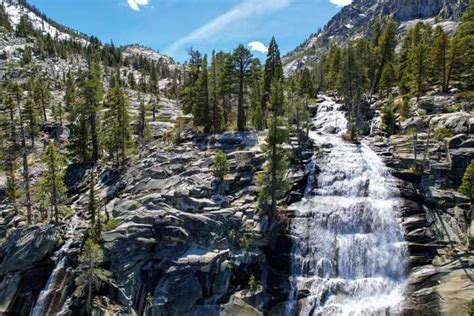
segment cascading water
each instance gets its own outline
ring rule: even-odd
[[[67,257],[66,255],[74,239],[74,234],[76,229],[78,225],[78,219],[75,214],[72,218],[65,236],[66,240],[62,247],[58,250],[55,254],[58,260],[56,266],[52,272],[45,286],[39,295],[35,305],[30,315],[33,316],[49,315],[48,311],[48,307],[50,303],[50,296],[55,294],[54,293],[60,279],[60,276],[64,269],[65,269]]]
[[[346,132],[347,120],[339,105],[327,97],[319,106],[314,123],[317,130],[310,135],[320,150],[314,158],[320,169],[316,183],[309,181],[305,199],[289,207],[290,221],[290,233],[294,240],[292,270],[290,281],[293,290],[286,308],[288,315],[395,315],[403,298],[406,260],[402,231],[397,216],[400,201],[394,179],[376,153],[366,144],[355,144],[344,141],[341,136]]]

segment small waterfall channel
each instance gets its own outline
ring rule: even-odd
[[[57,259],[57,262],[55,267],[48,279],[46,285],[40,293],[33,309],[30,315],[33,316],[52,315],[49,312],[49,308],[58,288],[62,288],[57,284],[65,281],[64,275],[67,261],[67,253],[74,239],[74,235],[78,224],[78,218],[75,214],[71,219],[65,236],[66,240],[62,247],[54,254]]]
[[[294,240],[292,255],[292,270],[290,281],[292,289],[286,311],[286,315],[399,315],[405,286],[406,254],[401,226],[398,217],[398,210],[400,206],[399,192],[396,188],[396,181],[376,153],[365,143],[355,144],[344,141],[341,136],[346,132],[347,121],[340,105],[328,97],[324,97],[313,123],[317,130],[311,133],[311,137],[319,149],[308,167],[310,173],[304,199],[289,207],[290,226],[288,231]],[[318,176],[314,176],[315,162],[319,168]]]

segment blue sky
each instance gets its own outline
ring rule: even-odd
[[[187,48],[192,47],[206,53],[210,53],[212,49],[228,51],[240,44],[249,45],[256,57],[264,57],[265,46],[274,35],[283,54],[293,49],[324,24],[345,5],[352,0],[30,0],[30,2],[56,21],[90,35],[96,36],[104,42],[113,42],[120,45],[137,43],[153,48],[169,55],[179,61],[187,59]]]

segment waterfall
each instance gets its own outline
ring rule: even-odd
[[[399,193],[396,188],[396,181],[378,156],[366,143],[354,144],[344,141],[341,136],[346,132],[347,120],[340,106],[326,96],[320,106],[313,122],[316,129],[310,136],[319,149],[313,158],[320,170],[314,182],[309,180],[304,199],[289,208],[290,219],[289,228],[290,234],[295,241],[292,254],[292,270],[290,281],[292,289],[286,311],[288,315],[389,315],[398,314],[398,309],[404,293],[406,258],[402,231],[397,215],[400,204]]]
[[[74,239],[74,234],[78,224],[78,219],[76,215],[74,215],[69,223],[67,231],[65,236],[66,240],[62,247],[55,253],[57,260],[56,266],[49,277],[45,286],[39,295],[35,305],[30,315],[35,316],[48,315],[49,308],[48,308],[51,302],[51,297],[55,292],[57,288],[57,284],[60,280],[60,275],[63,271],[65,267],[67,259],[67,253]]]

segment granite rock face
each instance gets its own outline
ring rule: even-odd
[[[394,135],[388,139],[375,137],[373,146],[393,170],[393,174],[400,179],[399,186],[404,205],[401,210],[410,266],[404,313],[408,315],[461,315],[465,313],[467,306],[474,295],[474,260],[472,249],[469,245],[468,237],[470,208],[468,199],[456,191],[459,185],[466,166],[474,157],[473,139],[470,133],[469,123],[473,114],[462,112],[446,114],[436,114],[410,119],[402,123],[402,127],[410,125],[418,130],[416,146],[412,135]],[[429,136],[429,126],[433,129],[440,126],[449,129],[455,136],[441,140],[436,140]],[[416,147],[417,157],[414,153]]]

